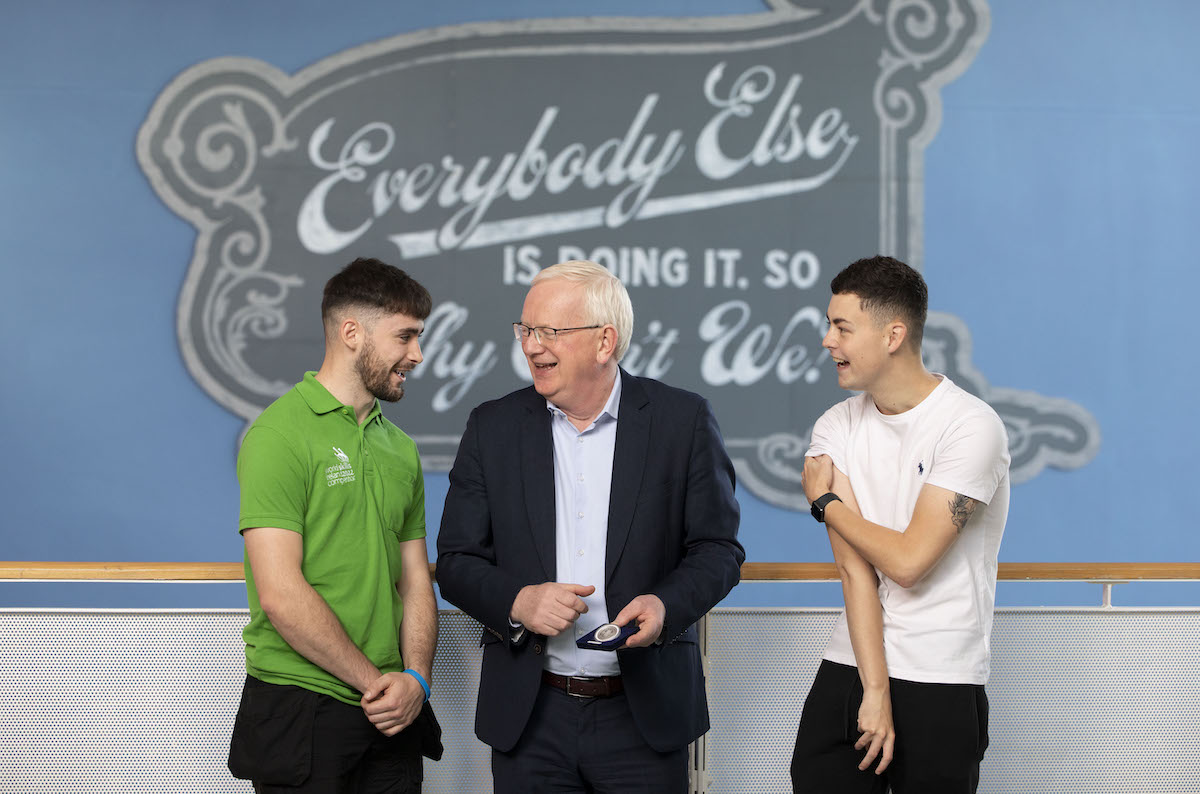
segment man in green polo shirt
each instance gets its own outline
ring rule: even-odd
[[[238,458],[241,504],[239,527],[245,541],[245,571],[251,619],[245,630],[247,677],[231,743],[229,766],[235,776],[253,780],[256,792],[419,792],[422,778],[422,739],[429,754],[440,755],[436,723],[427,705],[438,620],[425,543],[424,484],[415,442],[380,413],[379,400],[396,401],[403,397],[406,374],[422,360],[418,339],[432,307],[429,292],[402,271],[373,259],[357,259],[326,283],[322,305],[326,352],[322,365],[266,409],[248,430]]]

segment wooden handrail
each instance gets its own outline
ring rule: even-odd
[[[161,581],[239,581],[243,579],[243,564],[239,562],[83,562],[55,561],[0,562],[0,580]],[[999,563],[998,579],[1008,581],[1071,581],[1106,582],[1200,580],[1200,563]],[[839,578],[833,563],[751,563],[742,565],[742,581],[830,581]]]
[[[1200,579],[1200,563],[998,563],[998,579],[1006,581],[1106,581],[1110,582],[1192,580]],[[839,577],[833,563],[745,563],[742,567],[742,581],[796,581],[835,580]]]
[[[244,579],[242,563],[222,562],[88,562],[56,561],[32,561],[28,562],[0,562],[0,579],[15,580],[173,581],[240,581]]]

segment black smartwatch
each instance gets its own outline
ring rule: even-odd
[[[842,501],[836,494],[829,492],[819,497],[812,502],[810,511],[813,517],[819,522],[824,523],[825,517],[825,510],[828,504],[833,501]]]

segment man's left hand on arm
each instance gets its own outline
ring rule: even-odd
[[[395,735],[412,723],[418,715],[425,700],[424,690],[415,677],[403,672],[391,672],[381,675],[363,694],[361,705],[366,715],[373,725],[382,733],[387,736]]]
[[[634,620],[639,626],[638,632],[630,636],[623,647],[633,648],[651,645],[660,637],[665,620],[665,606],[659,598],[651,593],[638,596],[619,612],[613,623],[619,626],[624,626]]]
[[[806,497],[810,503],[825,494],[833,491],[833,476],[834,468],[832,459],[826,454],[814,457],[806,457],[801,479],[805,491]]]

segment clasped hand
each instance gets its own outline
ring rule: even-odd
[[[589,610],[582,598],[595,592],[595,586],[553,582],[547,582],[539,585],[527,585],[519,591],[511,610],[510,618],[533,632],[547,637],[556,636],[571,627],[580,615]]]
[[[404,672],[390,672],[382,675],[364,692],[360,702],[365,714],[373,725],[386,736],[393,736],[408,727],[418,715],[424,702],[424,690],[414,677]]]

